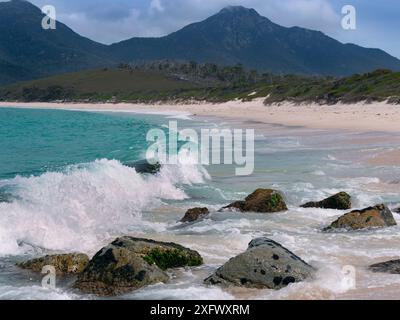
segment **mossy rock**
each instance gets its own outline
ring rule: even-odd
[[[234,209],[243,212],[272,213],[286,211],[288,210],[287,206],[285,202],[282,194],[278,191],[270,189],[258,189],[251,194],[243,201],[238,201],[233,203],[222,209],[223,210],[229,210]]]
[[[203,264],[203,260],[199,253],[195,251],[175,243],[160,242],[152,240],[139,238],[127,237],[121,237],[112,242],[112,245],[126,248],[142,257],[146,261],[151,264],[155,264],[164,270],[171,268],[176,268],[190,266],[198,266]]]
[[[89,294],[93,294],[101,296],[111,296],[120,295],[153,284],[167,282],[169,279],[168,275],[155,265],[151,265],[138,255],[128,249],[109,245],[98,252],[93,258],[83,273],[79,275],[73,287],[84,293]]]
[[[73,253],[69,254],[49,255],[39,258],[30,260],[22,263],[17,264],[18,267],[40,273],[44,266],[53,266],[56,270],[57,274],[61,275],[68,274],[78,274],[82,272],[86,268],[89,263],[89,259],[87,255],[79,253]]]
[[[117,295],[141,288],[148,285],[168,281],[170,277],[163,271],[173,268],[198,266],[202,264],[203,260],[199,253],[174,243],[158,242],[153,240],[129,237],[121,237],[99,251],[90,262],[88,266],[78,278],[74,286],[82,292],[106,296],[111,295]]]
[[[317,202],[309,202],[301,206],[303,208],[318,208],[329,209],[344,210],[351,209],[352,204],[351,203],[351,196],[345,192],[341,192],[337,194],[336,194],[321,201]]]
[[[185,252],[177,249],[167,250],[162,250],[157,248],[152,250],[146,255],[142,258],[148,263],[157,265],[160,269],[165,270],[172,268],[175,268],[187,266],[198,266],[204,263],[201,257],[197,255],[192,255]]]
[[[208,208],[193,208],[191,209],[190,209],[186,212],[184,217],[182,218],[180,222],[184,223],[189,222],[193,222],[203,218],[207,217],[210,213]]]
[[[388,207],[383,204],[372,207],[361,210],[355,210],[344,215],[335,221],[328,227],[323,230],[326,231],[330,231],[336,229],[341,229],[356,230],[370,228],[381,228],[386,227],[393,226],[397,225],[392,213]]]

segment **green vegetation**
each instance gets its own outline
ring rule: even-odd
[[[121,65],[117,68],[86,71],[62,75],[44,79],[16,84],[0,88],[0,100],[9,101],[49,102],[53,101],[74,102],[139,102],[146,103],[171,101],[176,102],[203,101],[216,102],[224,102],[237,99],[246,101],[264,97],[267,104],[289,101],[296,103],[313,102],[321,104],[351,103],[363,101],[371,102],[388,100],[395,104],[400,104],[400,73],[396,73],[389,70],[377,70],[371,73],[343,78],[295,76],[293,75],[279,76],[271,74],[245,70],[242,65],[230,66],[218,66],[214,64],[181,63],[166,61],[160,61],[139,65]]]
[[[172,250],[168,250],[152,249],[147,255],[142,258],[151,265],[155,264],[156,265],[163,270],[171,268],[175,268],[187,266],[197,266],[202,265],[203,261],[201,257],[197,255],[191,255],[181,250],[176,249]]]

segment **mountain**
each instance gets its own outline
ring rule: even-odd
[[[135,38],[108,46],[93,41],[79,35],[62,23],[57,21],[57,30],[43,30],[40,25],[44,16],[39,8],[26,1],[20,0],[13,0],[8,2],[0,2],[0,84],[45,77],[51,75],[115,65],[119,63],[167,59],[215,63],[223,65],[231,65],[240,63],[249,68],[277,73],[290,73],[310,75],[326,75],[343,76],[356,73],[362,73],[381,68],[400,70],[400,61],[379,49],[368,49],[351,44],[343,44],[317,31],[313,31],[297,27],[289,28],[282,27],[259,15],[255,10],[237,6],[226,7],[218,13],[201,22],[195,23],[167,36],[158,38]]]
[[[400,61],[379,49],[368,49],[352,44],[343,44],[319,32],[297,27],[287,28],[277,25],[259,14],[253,9],[249,9],[239,6],[230,6],[222,10],[217,14],[201,22],[192,24],[176,32],[162,38],[135,38],[112,45],[113,54],[121,60],[127,61],[161,59],[195,60],[201,62],[210,62],[222,64],[230,64],[241,63],[250,68],[279,73],[289,73],[342,76],[357,73],[361,73],[381,68],[400,70]]]
[[[107,46],[92,41],[77,34],[62,23],[57,22],[56,30],[44,30],[41,26],[41,22],[44,16],[40,9],[28,2],[20,0],[15,0],[7,2],[0,2],[0,82],[14,82],[19,80],[32,79],[49,75],[96,67],[111,63],[112,59],[109,55]]]

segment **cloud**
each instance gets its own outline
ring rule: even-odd
[[[159,12],[163,12],[164,10],[164,8],[161,2],[161,0],[152,0],[150,4],[150,11],[151,13],[155,11]]]

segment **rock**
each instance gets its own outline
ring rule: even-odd
[[[380,227],[385,227],[397,225],[392,213],[386,205],[382,204],[376,206],[367,208],[362,210],[356,210],[346,214],[342,216],[331,224],[328,228],[324,229],[324,231],[328,231],[334,229],[350,229],[355,230],[367,228]]]
[[[351,196],[345,192],[341,192],[321,201],[317,202],[310,202],[305,204],[300,207],[304,208],[318,208],[331,209],[344,210],[351,209]]]
[[[238,201],[231,204],[223,208],[222,210],[230,209],[234,209],[243,212],[271,213],[287,211],[288,209],[284,201],[283,197],[278,191],[270,189],[258,189],[250,195],[243,201]]]
[[[369,269],[374,272],[378,273],[378,272],[382,273],[399,274],[400,274],[400,260],[393,260],[385,262],[375,264],[370,266]]]
[[[36,272],[41,272],[44,266],[49,265],[55,267],[57,274],[61,275],[70,274],[78,274],[82,272],[86,268],[89,263],[89,259],[87,255],[78,253],[73,253],[71,254],[47,255],[47,256],[31,260],[22,263],[16,264],[21,268],[29,270]]]
[[[12,196],[10,194],[0,191],[0,203],[11,203]]]
[[[135,162],[131,163],[127,163],[126,166],[130,167],[135,169],[137,173],[144,174],[154,174],[158,173],[161,169],[161,164],[159,163],[151,164],[146,160],[142,160]]]
[[[280,289],[287,286],[291,283],[300,282],[312,276],[315,270],[309,265],[290,251],[279,244],[267,238],[259,238],[250,242],[247,251],[233,258],[220,268],[211,276],[205,280],[205,284],[214,285],[231,286],[231,285],[250,288],[259,288]]]
[[[197,252],[173,243],[158,242],[151,240],[128,237],[123,237],[117,239],[109,245],[98,252],[90,262],[88,266],[78,278],[74,287],[86,293],[101,295],[105,296],[122,294],[148,285],[162,282],[166,282],[170,279],[164,270],[171,268],[202,265],[203,261],[201,257]]]
[[[205,217],[209,215],[210,212],[209,212],[208,208],[194,208],[188,210],[183,218],[182,218],[180,222],[184,223],[187,222],[193,222]]]
[[[393,212],[396,213],[400,214],[400,207],[398,208],[393,209]]]

